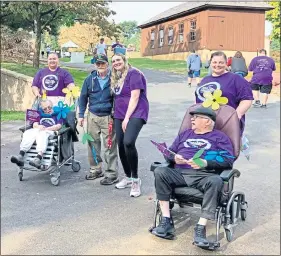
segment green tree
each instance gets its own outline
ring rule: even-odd
[[[129,39],[139,32],[140,30],[137,26],[137,21],[125,21],[118,24],[118,27],[119,25],[121,32],[122,30],[121,34],[124,38],[128,38]]]
[[[271,22],[273,26],[273,30],[271,35],[271,39],[276,39],[280,41],[280,10],[281,2],[268,2],[270,5],[274,7],[274,9],[267,12],[266,15],[266,19]]]
[[[34,2],[10,2],[6,3],[1,2],[1,23],[13,29],[22,28],[29,31],[33,31],[35,35],[35,50],[33,62],[33,66],[39,68],[40,47],[41,45],[42,34],[46,31],[53,36],[57,36],[61,25],[72,26],[77,19],[81,23],[85,23],[94,24],[100,27],[103,35],[110,37],[114,36],[116,37],[118,33],[118,27],[113,22],[109,22],[108,18],[116,13],[108,8],[108,1],[103,1],[95,2],[97,1],[83,2],[43,2],[36,1]]]

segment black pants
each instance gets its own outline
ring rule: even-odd
[[[122,128],[122,124],[123,120],[118,119],[114,119],[115,130],[116,132],[116,137],[118,145],[120,159],[125,173],[127,177],[138,178],[138,155],[137,150],[135,144],[140,131],[144,124],[144,120],[139,118],[130,118],[129,123],[128,121],[127,127],[124,134]]]
[[[159,167],[154,170],[155,180],[155,184],[157,199],[161,201],[169,201],[171,195],[174,188],[179,187],[192,187],[197,189],[201,191],[204,195],[202,205],[202,217],[208,219],[215,219],[215,214],[218,202],[218,199],[222,190],[223,185],[223,181],[219,175],[193,170],[175,169],[167,167]],[[186,175],[182,175],[182,171],[184,171]]]

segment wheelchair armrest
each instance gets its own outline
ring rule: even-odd
[[[151,164],[150,171],[154,172],[154,170],[158,167],[173,167],[173,164],[168,162],[162,162],[164,163],[158,162],[154,162]]]
[[[20,127],[19,129],[21,132],[25,132],[25,131],[30,129],[33,128],[33,124],[28,124],[28,125]]]
[[[62,128],[54,133],[57,135],[61,135],[65,133],[71,129],[70,127],[65,127],[63,128]]]
[[[228,181],[233,177],[238,177],[240,176],[240,172],[236,169],[231,169],[233,170],[224,170],[220,175],[220,176],[223,180],[224,181]]]

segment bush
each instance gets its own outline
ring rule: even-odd
[[[14,31],[5,26],[1,26],[1,57],[2,61],[9,61],[23,64],[27,61],[32,51],[31,35],[27,32],[23,30]]]

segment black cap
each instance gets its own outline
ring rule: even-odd
[[[213,120],[215,123],[216,119],[216,114],[211,108],[199,107],[198,108],[194,110],[189,112],[190,115],[198,114],[202,115],[207,116]]]
[[[106,55],[102,54],[98,54],[94,56],[94,63],[100,62],[104,63],[108,63],[108,59]]]

